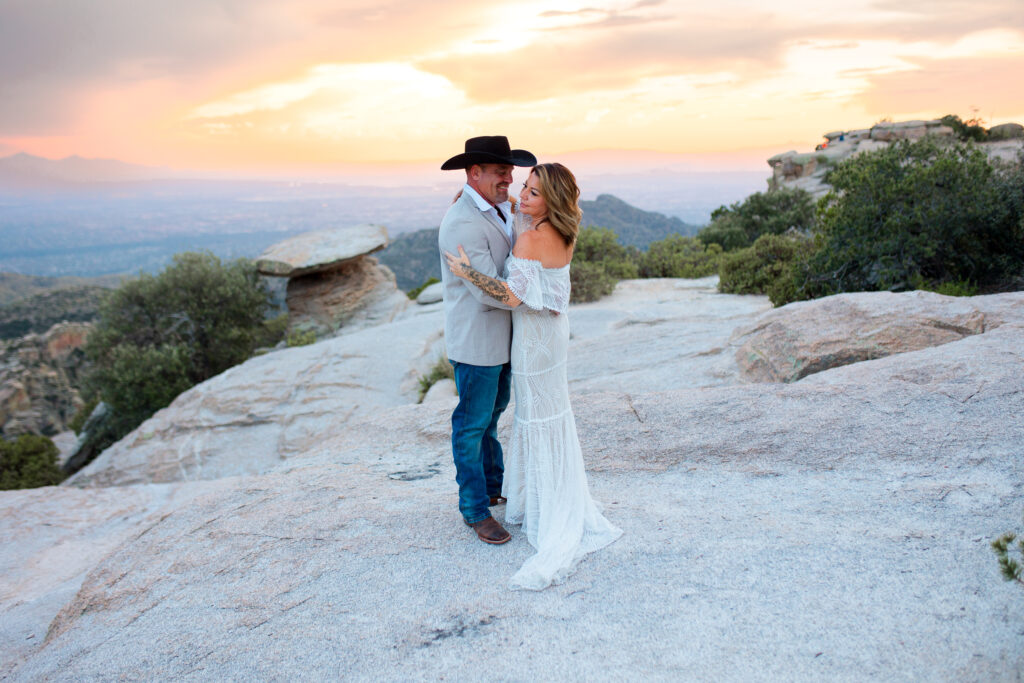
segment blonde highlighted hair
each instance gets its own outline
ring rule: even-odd
[[[579,205],[580,192],[574,176],[566,167],[558,163],[546,163],[533,166],[531,173],[536,175],[539,182],[539,190],[547,207],[547,220],[556,231],[561,235],[567,246],[572,246],[578,234],[582,215]]]

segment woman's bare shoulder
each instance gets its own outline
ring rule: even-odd
[[[571,257],[571,250],[567,256],[564,240],[553,231],[531,230],[524,233],[517,238],[513,254],[520,258],[540,261],[545,268],[556,268],[565,265]]]

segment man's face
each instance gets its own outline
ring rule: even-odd
[[[470,167],[468,182],[481,196],[492,204],[499,204],[507,201],[509,186],[513,181],[512,174],[513,166],[504,164],[481,164]]]

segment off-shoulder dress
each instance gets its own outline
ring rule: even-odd
[[[503,494],[507,499],[505,522],[521,525],[536,552],[510,580],[513,588],[539,590],[562,581],[573,571],[582,557],[615,541],[623,532],[608,522],[590,496],[581,449],[569,397],[566,368],[569,334],[570,264],[560,268],[544,268],[539,261],[509,256],[505,264],[504,277],[510,289],[523,303],[513,310],[513,332],[511,363],[515,401],[513,435],[505,464]]]

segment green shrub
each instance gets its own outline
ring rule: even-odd
[[[967,297],[977,295],[979,291],[977,285],[969,281],[957,281],[934,283],[921,282],[914,285],[914,289],[919,289],[933,292],[947,296]]]
[[[784,188],[764,193],[754,193],[741,202],[734,203],[728,207],[721,206],[712,213],[712,222],[698,233],[697,237],[705,244],[718,243],[726,252],[752,245],[757,238],[765,234],[781,234],[793,229],[803,232],[810,232],[814,225],[815,217],[815,204],[812,196],[804,190]]]
[[[618,280],[607,272],[602,265],[583,261],[578,263],[574,260],[570,271],[571,287],[571,303],[577,303],[592,302],[612,293]]]
[[[285,338],[289,316],[286,312],[264,320],[257,335],[254,344],[255,347],[274,347]]]
[[[997,557],[1002,577],[1007,581],[1013,581],[1024,586],[1024,570],[1022,570],[1021,562],[1024,558],[1024,538],[1018,539],[1018,535],[1011,531],[994,540],[991,545]],[[1013,542],[1017,541],[1015,548]]]
[[[647,252],[641,255],[639,272],[641,277],[650,278],[661,277],[684,278],[697,278],[709,276],[717,272],[723,249],[718,243],[706,244],[694,237],[686,237],[676,234],[650,244]]]
[[[634,247],[627,247],[620,244],[615,232],[606,228],[588,227],[580,230],[575,246],[570,275],[572,288],[570,300],[574,303],[594,301],[612,292],[618,280],[635,278],[639,277],[638,263],[640,259],[640,252]]]
[[[583,262],[601,265],[610,276],[617,279],[630,279],[639,277],[638,263],[641,253],[634,247],[626,247],[619,243],[616,233],[608,228],[596,227],[588,227],[580,230],[574,250],[573,265]]]
[[[56,485],[65,477],[57,464],[58,449],[48,437],[34,435],[22,435],[12,442],[0,440],[0,490],[22,489]]]
[[[719,292],[736,294],[767,294],[774,305],[779,306],[796,299],[796,288],[794,278],[794,265],[811,251],[811,240],[799,236],[766,234],[759,237],[751,247],[733,252],[724,255],[719,270]]]
[[[111,413],[103,439],[112,443],[169,403],[181,392],[249,358],[265,333],[264,317],[269,305],[269,295],[251,262],[241,259],[226,265],[211,253],[183,253],[175,256],[172,264],[157,276],[142,274],[137,280],[127,281],[105,298],[100,307],[99,318],[86,344],[86,354],[94,364],[87,380],[88,391],[110,405]]]
[[[80,434],[84,425],[100,401],[97,396],[93,396],[90,400],[86,401],[84,405],[79,409],[68,424],[68,428],[75,432],[76,434]]]
[[[288,347],[299,347],[314,344],[317,340],[317,335],[315,330],[311,329],[298,329],[287,334],[286,343]]]
[[[982,119],[974,118],[964,121],[957,115],[951,114],[941,118],[942,123],[952,128],[956,137],[962,141],[971,141],[980,142],[985,141],[988,137],[988,130],[984,127]]]
[[[450,362],[444,358],[439,358],[429,370],[427,374],[419,378],[419,391],[418,402],[421,403],[429,390],[434,384],[443,379],[450,379],[454,380],[454,369]]]
[[[995,287],[1021,273],[1024,263],[1024,176],[1019,166],[998,168],[974,145],[925,138],[915,142],[901,141],[883,149],[844,160],[827,177],[833,188],[819,206],[816,250],[800,268],[797,279],[800,298],[810,298],[849,291],[906,290],[920,283],[974,282],[982,289]]]
[[[410,289],[407,293],[407,295],[410,300],[414,300],[421,294],[423,290],[432,285],[441,282],[437,277],[430,277],[417,287]]]

